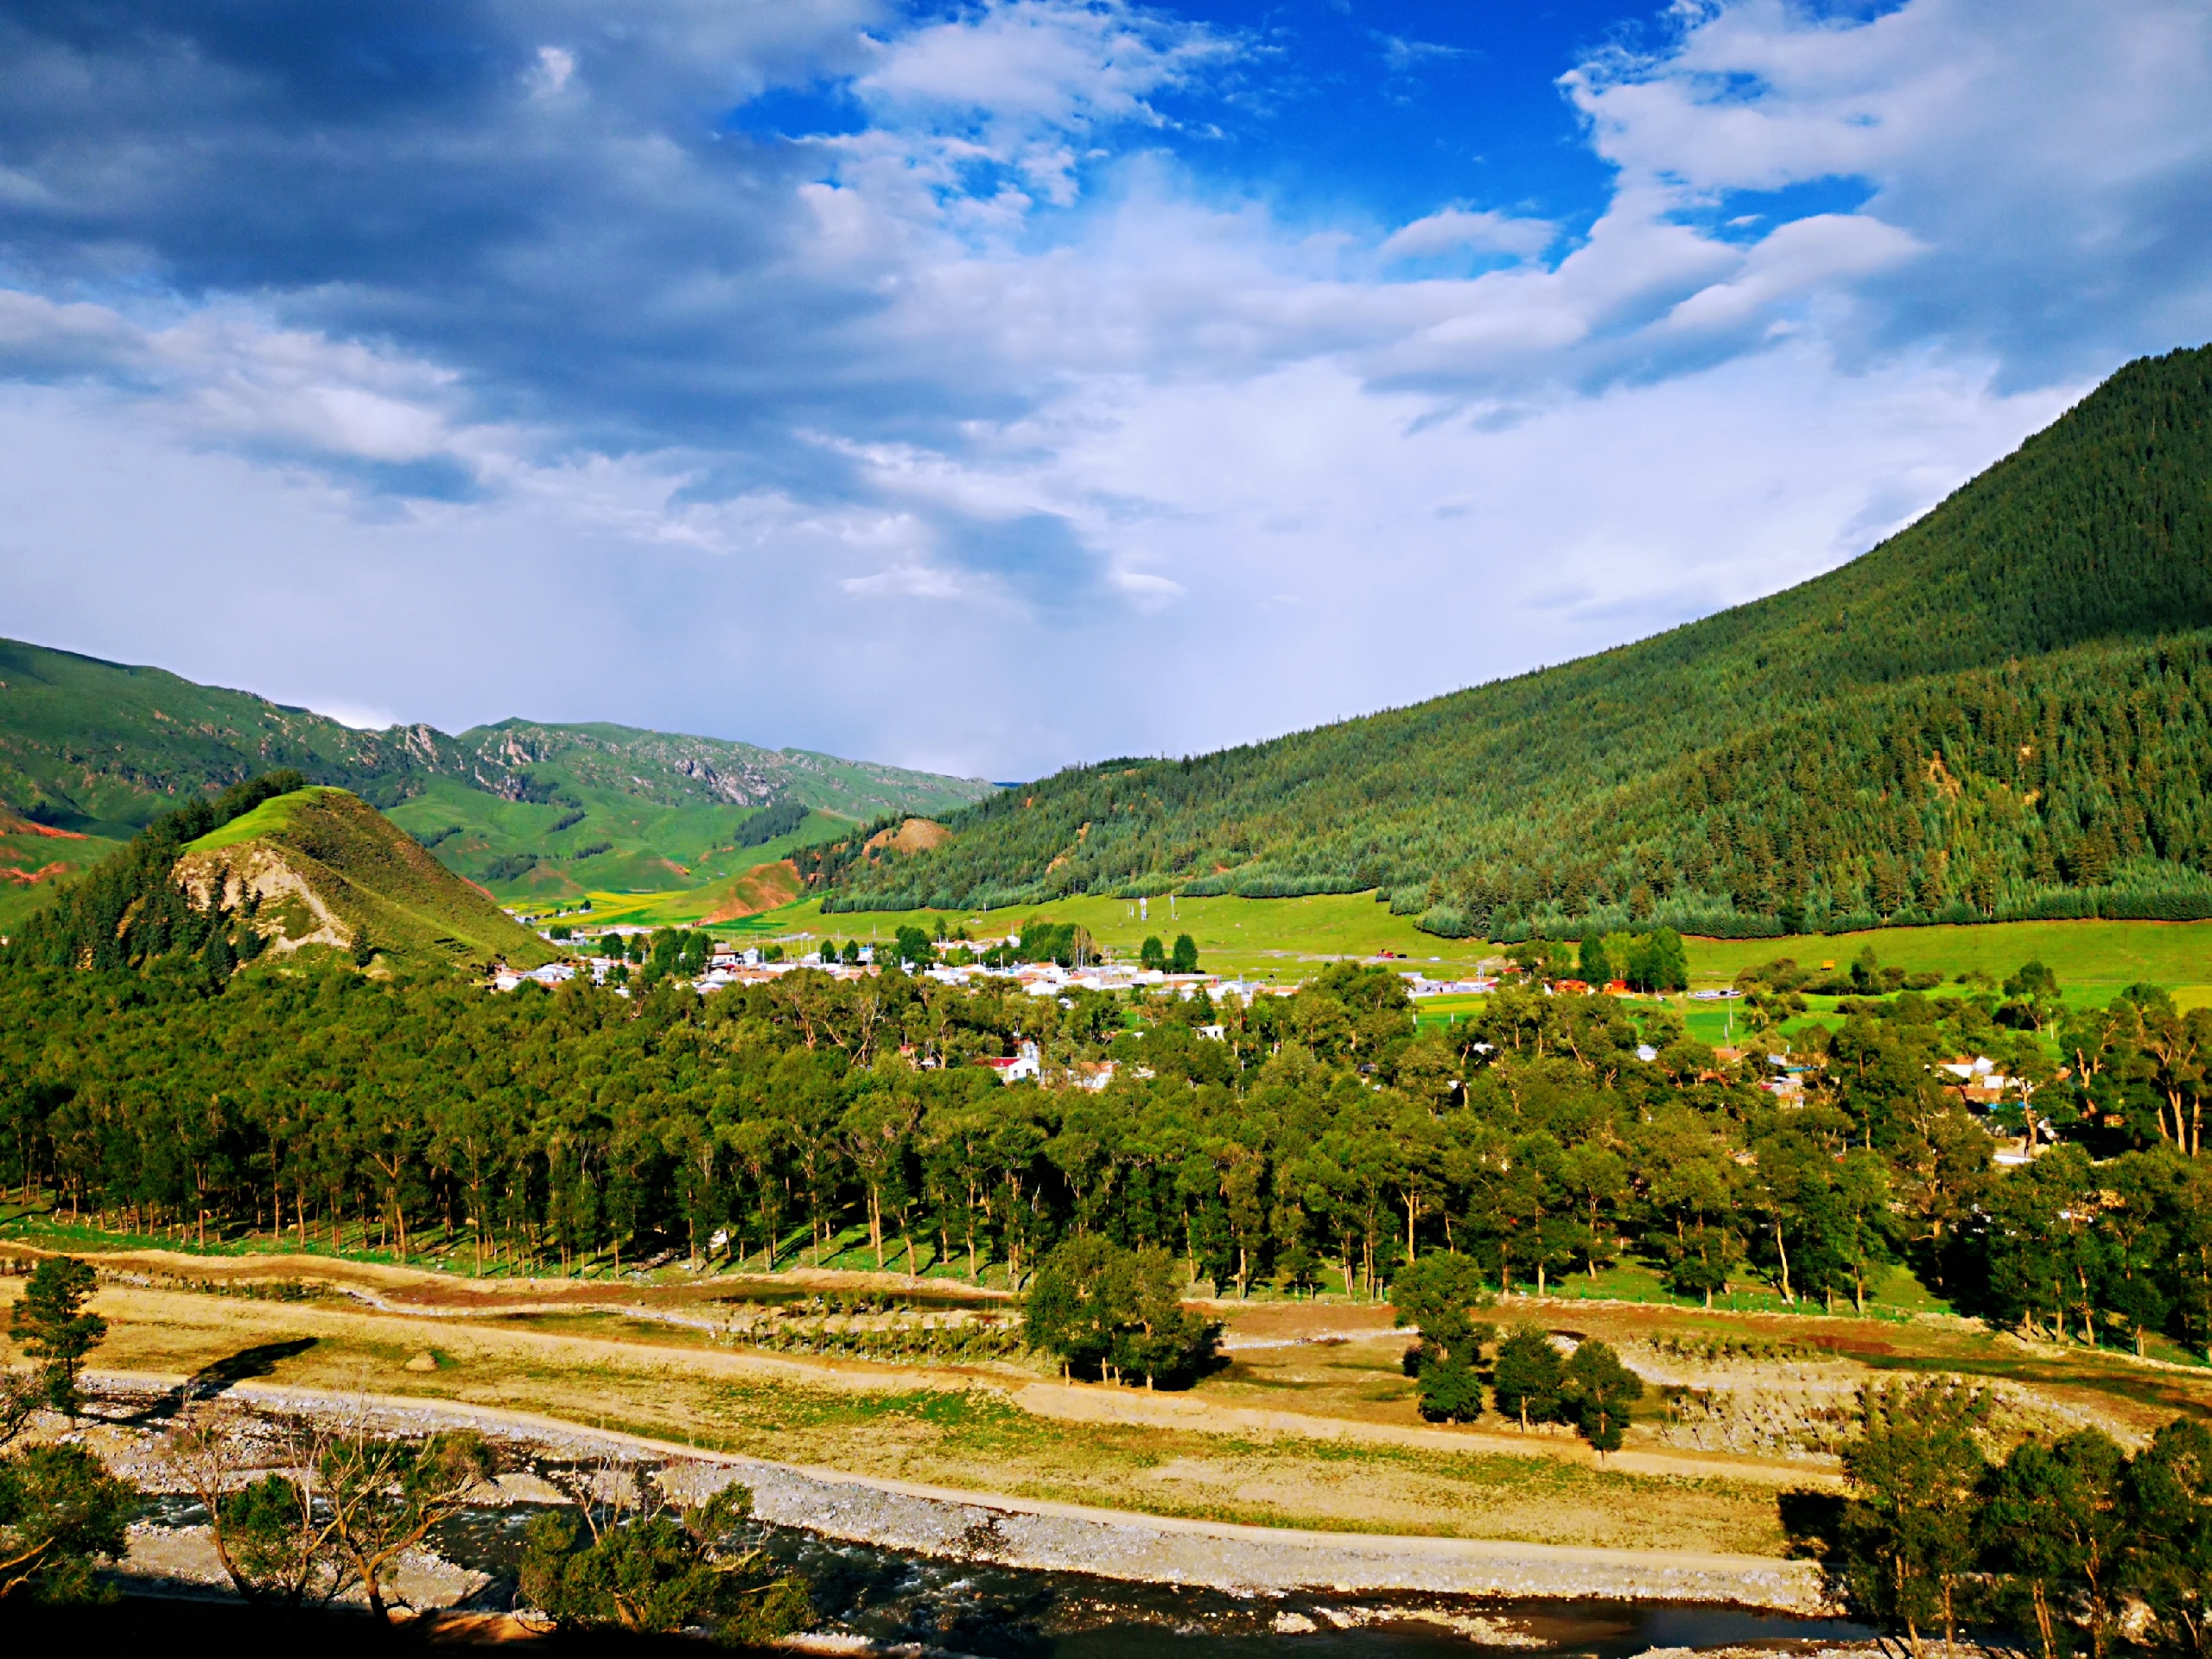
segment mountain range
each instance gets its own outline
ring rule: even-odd
[[[942,813],[989,794],[992,785],[817,753],[605,724],[550,724],[510,720],[450,735],[422,723],[367,732],[248,693],[198,684],[158,668],[126,665],[22,642],[0,641],[0,921],[37,907],[55,880],[85,868],[178,804],[283,766],[315,783],[345,787],[389,813],[450,868],[500,893],[556,899],[600,888],[668,890],[736,874],[806,840],[889,816]]]
[[[1827,575],[1643,641],[1412,706],[1192,759],[1105,760],[989,797],[944,819],[948,834],[925,850],[851,838],[801,854],[800,870],[835,909],[976,908],[1038,903],[1063,894],[1375,893],[1436,933],[1509,938],[1654,923],[1739,937],[1917,921],[2075,916],[2212,917],[2212,347],[2132,362],[2075,408],[1907,528]]]

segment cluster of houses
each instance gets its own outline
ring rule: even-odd
[[[1029,996],[1065,1000],[1073,990],[1113,993],[1140,989],[1189,1000],[1203,992],[1214,1002],[1230,997],[1247,1005],[1261,995],[1292,995],[1298,987],[1196,972],[1178,974],[1109,962],[1071,969],[1051,962],[1001,967],[935,965],[919,970],[924,976],[947,985],[967,985],[980,980],[1007,980]],[[702,995],[732,986],[765,983],[802,969],[827,973],[842,981],[864,978],[881,971],[871,945],[860,946],[861,962],[825,963],[805,953],[812,940],[787,940],[799,953],[781,960],[767,961],[761,948],[715,939],[705,971],[690,982]],[[1941,1062],[1934,1069],[1966,1103],[1983,1109],[2005,1103],[2027,1104],[2035,1090],[2030,1081],[2006,1074],[1987,1056],[1960,1056]],[[511,991],[531,981],[552,988],[584,970],[603,983],[622,957],[594,955],[582,963],[553,963],[527,972],[500,969],[492,981],[496,990]],[[1800,1104],[1805,1098],[1808,1066],[1785,1052],[1766,1056],[1767,1071],[1758,1085],[1786,1104]],[[1500,983],[1494,976],[1432,981],[1418,970],[1402,970],[1410,997],[1490,993]],[[2024,1135],[2012,1137],[1994,1159],[2000,1166],[2030,1163],[2056,1138],[2030,1111]],[[1015,1054],[978,1061],[1008,1084],[1040,1077],[1042,1062],[1037,1043],[1023,1040]],[[1103,1090],[1116,1073],[1115,1061],[1077,1063],[1067,1077],[1074,1086]],[[1546,991],[1559,995],[1594,994],[1599,988],[1567,978],[1549,982]],[[1733,1065],[1745,1059],[1746,1050],[1724,1046],[1713,1051],[1718,1060]],[[1692,1001],[1721,1001],[1738,995],[1727,989],[1692,993]],[[1217,1025],[1198,1028],[1199,1036],[1220,1040],[1224,1028]],[[1642,1044],[1637,1056],[1647,1063],[1657,1058],[1656,1050]],[[1625,992],[1626,983],[1616,980],[1601,988],[1611,994]]]
[[[1297,986],[1198,972],[1174,973],[1111,962],[1070,969],[1050,962],[993,968],[977,964],[934,965],[919,970],[924,976],[944,984],[964,985],[981,980],[1007,980],[1031,996],[1059,998],[1077,990],[1111,993],[1138,989],[1191,999],[1203,992],[1216,1001],[1227,995],[1247,1004],[1259,995],[1292,995]],[[762,947],[715,939],[705,970],[690,982],[702,995],[731,986],[765,983],[800,969],[825,973],[841,981],[865,978],[880,971],[874,944],[859,944],[857,963],[823,963],[814,953],[817,942],[804,937],[775,942],[791,948],[793,954],[769,961]],[[624,957],[596,954],[576,963],[558,963],[525,972],[500,967],[493,978],[493,988],[506,992],[531,982],[553,987],[587,969],[596,983],[603,983]],[[1488,988],[1486,981],[1446,986],[1424,982],[1414,991],[1416,995],[1448,988]],[[653,931],[644,927],[608,928],[613,936]],[[993,940],[973,944],[978,952],[1002,942]]]

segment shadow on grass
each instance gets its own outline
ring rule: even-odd
[[[277,1363],[315,1348],[320,1338],[304,1337],[254,1345],[206,1365],[178,1387],[166,1391],[149,1405],[128,1415],[111,1420],[124,1426],[140,1426],[172,1418],[188,1404],[217,1397],[238,1382],[271,1375]]]

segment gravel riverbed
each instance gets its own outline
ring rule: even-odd
[[[1298,1591],[1423,1592],[1480,1598],[1722,1604],[1815,1617],[1831,1611],[1814,1564],[1753,1556],[1605,1549],[1530,1542],[1296,1531],[1144,1516],[1002,1496],[950,1491],[680,1446],[524,1414],[453,1402],[331,1393],[247,1381],[224,1390],[228,1408],[276,1416],[330,1419],[366,1414],[383,1432],[413,1433],[471,1426],[516,1452],[576,1461],[607,1459],[652,1466],[672,1496],[691,1500],[737,1479],[752,1488],[760,1521],[855,1543],[1005,1567],[1249,1594]],[[151,1489],[173,1479],[157,1454],[158,1402],[179,1386],[170,1379],[109,1375],[98,1382],[115,1402],[138,1404],[143,1430],[91,1430],[105,1457]]]

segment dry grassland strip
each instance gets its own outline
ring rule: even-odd
[[[111,1285],[96,1300],[111,1331],[98,1357],[100,1369],[456,1401],[717,1451],[976,1493],[1263,1527],[1773,1556],[1783,1551],[1772,1484],[1700,1475],[1647,1475],[1555,1458],[1146,1421],[1073,1421],[1020,1408],[1018,1377],[797,1360],[701,1346],[557,1334],[488,1319],[418,1317],[360,1309],[334,1301],[285,1303]],[[439,1358],[437,1371],[409,1372],[408,1360],[428,1351]]]
[[[1385,1309],[1330,1304],[1215,1305],[1229,1327],[1230,1365],[1187,1395],[1065,1384],[1012,1364],[902,1364],[785,1355],[734,1346],[719,1329],[744,1283],[499,1283],[329,1258],[222,1258],[141,1250],[102,1257],[104,1269],[150,1281],[106,1283],[98,1301],[112,1330],[97,1359],[105,1369],[461,1402],[696,1447],[978,1494],[1264,1527],[1775,1556],[1782,1551],[1777,1488],[1835,1484],[1835,1459],[1802,1447],[1686,1446],[1656,1390],[1624,1452],[1602,1468],[1571,1434],[1523,1433],[1492,1417],[1471,1428],[1422,1425],[1398,1363],[1408,1338]],[[2056,1422],[2091,1421],[2135,1441],[2179,1412],[2212,1413],[2212,1374],[2107,1353],[2044,1348],[1959,1320],[1713,1313],[1639,1305],[1516,1298],[1499,1313],[1615,1343],[1656,1381],[1721,1398],[1806,1395],[1847,1405],[1860,1384],[1904,1374],[1948,1373],[1990,1379]],[[239,1293],[275,1287],[311,1300],[263,1300]],[[788,1296],[785,1279],[752,1288]],[[406,1369],[430,1352],[435,1370]]]

